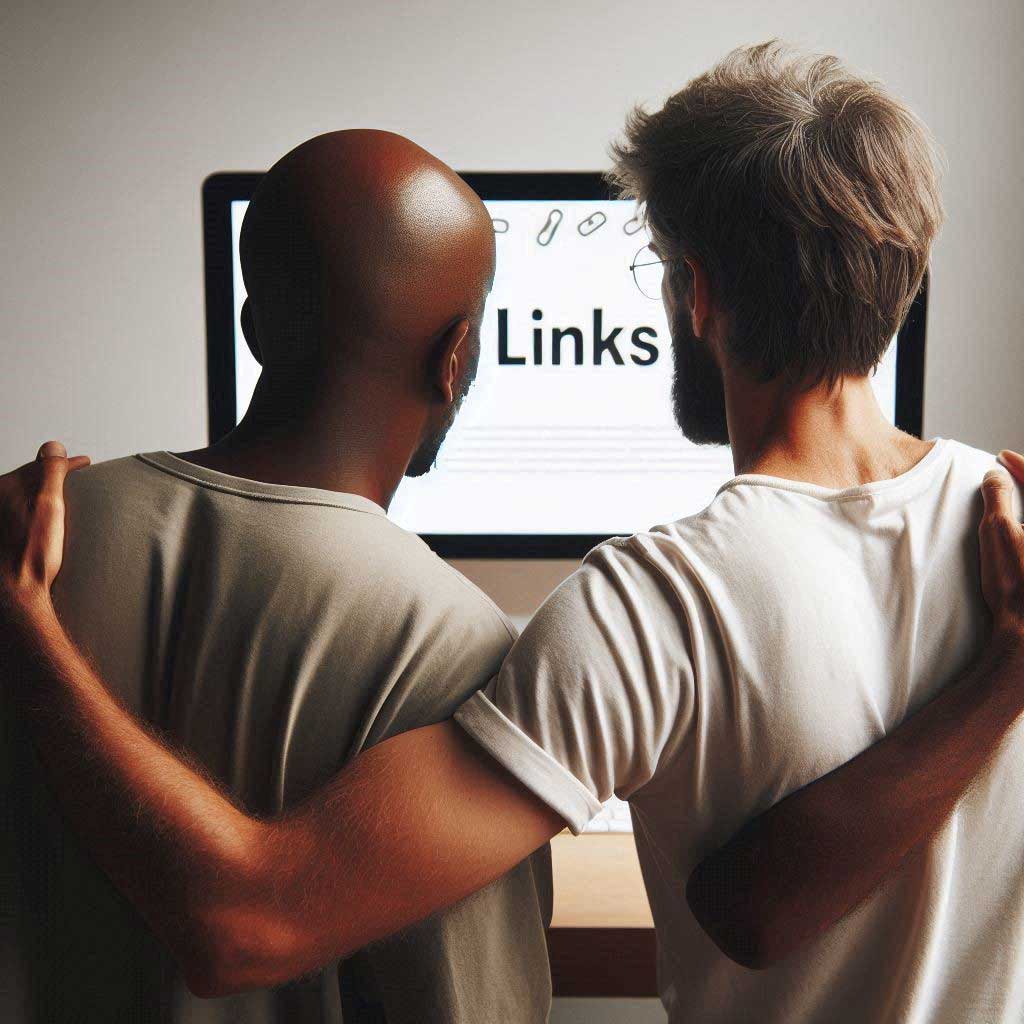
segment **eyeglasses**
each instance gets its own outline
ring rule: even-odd
[[[649,244],[641,247],[636,254],[630,268],[637,287],[644,296],[650,299],[660,301],[662,297],[662,285],[666,264],[672,262],[674,258],[659,259],[654,257],[654,253]]]

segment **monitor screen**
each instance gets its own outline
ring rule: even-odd
[[[640,291],[630,267],[649,240],[634,203],[610,198],[598,175],[551,175],[552,179],[576,179],[561,197],[551,188],[537,188],[545,175],[467,175],[483,198],[494,223],[497,259],[494,285],[485,310],[478,375],[430,473],[401,483],[388,514],[397,524],[425,536],[447,554],[573,553],[608,535],[631,533],[700,511],[733,472],[729,448],[693,445],[683,437],[674,420],[671,395],[673,366],[668,327],[662,303]],[[234,422],[246,411],[259,371],[241,334],[239,313],[245,296],[238,259],[238,237],[248,198],[229,200]],[[885,415],[897,420],[897,346],[894,342],[872,379]]]

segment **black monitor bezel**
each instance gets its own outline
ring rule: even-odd
[[[218,172],[205,179],[202,189],[205,292],[207,336],[207,390],[210,441],[218,439],[235,425],[234,306],[230,202],[250,199],[263,172]],[[439,556],[451,558],[580,558],[608,535],[433,534],[422,537]],[[594,172],[466,172],[461,175],[482,199],[503,200],[544,199],[558,200],[615,198],[602,174]],[[927,278],[898,333],[895,421],[898,428],[919,437],[922,431],[927,305]]]

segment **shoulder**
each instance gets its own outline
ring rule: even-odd
[[[373,608],[390,607],[393,619],[435,623],[447,632],[473,637],[473,647],[508,647],[515,638],[515,628],[489,597],[431,550],[419,537],[401,528],[378,511],[372,513],[356,508],[259,500],[251,495],[225,494],[167,472],[143,457],[134,455],[97,464],[72,475],[67,482],[69,524],[88,529],[89,534],[126,534],[158,544],[169,554],[177,543],[187,546],[202,522],[204,535],[215,529],[225,552],[243,549],[266,567],[301,574],[311,594],[331,605],[351,605],[353,578],[359,579],[361,603]]]
[[[672,561],[659,554],[653,532],[606,540],[588,553],[580,567],[554,590],[528,624],[513,653],[518,661],[538,660],[574,675],[582,666],[607,664],[609,660],[657,651],[684,655],[688,646],[693,590],[685,577]]]
[[[117,493],[157,486],[162,481],[163,475],[134,455],[96,463],[74,473],[67,478],[65,488],[67,494],[76,497],[107,493]]]
[[[688,581],[698,591],[719,593],[735,584],[755,589],[769,582],[774,592],[787,585],[793,573],[799,574],[819,537],[827,539],[850,518],[850,501],[864,502],[866,508],[873,508],[871,493],[852,495],[850,499],[824,500],[798,487],[755,484],[739,479],[723,487],[708,506],[698,515],[660,526],[630,538],[631,545],[676,586]],[[998,464],[993,454],[949,439],[936,439],[941,448],[926,466],[923,462],[892,483],[899,488],[884,491],[886,501],[907,506],[921,498],[922,508],[953,512],[959,517],[980,506],[980,484],[986,472]]]
[[[65,498],[68,511],[67,526],[71,550],[75,550],[80,538],[88,538],[89,544],[117,538],[137,544],[166,535],[174,521],[180,517],[180,509],[188,505],[185,496],[175,480],[133,455],[94,464],[70,475],[65,482]]]
[[[494,634],[508,644],[515,640],[517,632],[513,624],[492,599],[464,575],[436,554],[421,538],[383,517],[376,517],[372,527],[380,533],[383,543],[380,571],[392,578],[412,597],[427,604],[438,613],[463,619],[467,624]]]
[[[990,452],[972,447],[957,441],[949,440],[945,442],[950,452],[947,474],[947,490],[951,492],[952,499],[967,504],[972,510],[976,518],[981,515],[982,503],[980,487],[986,473],[1001,466],[996,456]],[[1024,517],[1024,484],[1017,483],[1014,489],[1015,495],[1014,509],[1018,518]]]
[[[198,488],[180,478],[167,473],[138,455],[129,455],[94,464],[71,475],[66,480],[65,493],[70,515],[69,524],[96,532],[131,527],[131,532],[139,538],[147,534],[164,536],[172,530],[172,524],[186,517],[194,505]]]
[[[760,518],[751,516],[745,499],[737,500],[729,491],[719,493],[708,507],[697,514],[624,537],[610,539],[591,551],[583,564],[593,579],[621,590],[627,599],[665,602],[667,593],[673,595],[676,603],[688,604],[692,596],[700,590],[700,578],[705,574],[719,572],[730,557],[736,557],[737,545],[757,548],[756,542],[751,543],[750,521]],[[752,495],[754,502],[761,500],[761,495]]]
[[[949,451],[948,470],[949,474],[965,480],[980,484],[986,472],[999,465],[997,457],[993,453],[973,447],[955,440],[947,440],[943,442]]]
[[[798,525],[774,508],[750,507],[777,502],[776,496],[761,489],[749,489],[754,493],[738,496],[724,490],[700,513],[625,537],[608,540],[590,552],[578,572],[552,596],[549,616],[543,621],[546,634],[556,636],[569,630],[600,637],[614,635],[635,638],[635,646],[681,662],[692,658],[695,649],[722,631],[717,610],[733,591],[748,591],[752,581],[771,579],[778,563],[792,560],[792,549],[799,539]]]

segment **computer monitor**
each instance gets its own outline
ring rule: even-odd
[[[729,448],[697,446],[683,438],[674,421],[670,396],[672,363],[666,315],[660,301],[642,294],[629,267],[649,240],[634,203],[614,198],[599,173],[464,173],[489,210],[495,230],[497,269],[482,331],[478,376],[430,474],[401,483],[388,513],[395,522],[419,534],[441,555],[452,557],[578,557],[609,535],[628,534],[700,511],[733,473]],[[218,173],[203,185],[208,349],[208,385],[211,439],[225,434],[245,411],[259,372],[241,333],[239,313],[245,296],[238,256],[238,231],[260,173]],[[926,290],[922,290],[873,379],[883,410],[901,429],[921,434]]]

